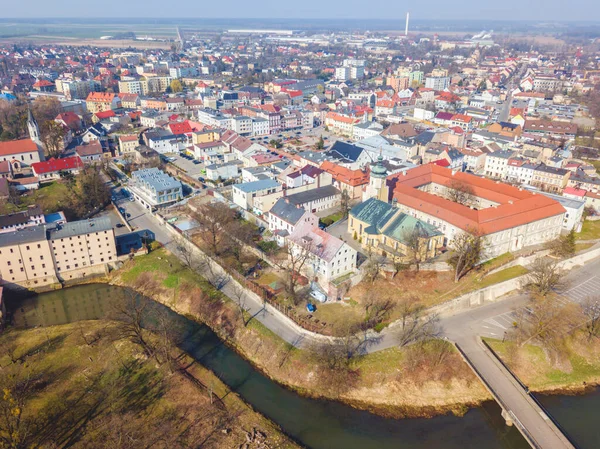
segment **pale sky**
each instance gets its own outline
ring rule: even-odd
[[[485,0],[439,0],[417,1],[377,0],[306,0],[299,1],[279,0],[220,0],[216,1],[182,0],[175,2],[160,0],[101,0],[97,2],[82,0],[24,0],[20,1],[2,1],[2,18],[85,17],[110,17],[127,18],[131,17],[198,18],[326,18],[403,19],[408,9],[414,19],[485,20],[534,20],[547,21],[600,20],[600,0],[595,0],[518,0],[493,1]]]

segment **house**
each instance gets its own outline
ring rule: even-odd
[[[103,126],[99,123],[97,123],[92,126],[86,129],[81,136],[81,140],[86,144],[91,142],[95,140],[99,140],[101,141],[105,139],[107,133]]]
[[[533,177],[531,183],[531,185],[540,189],[546,192],[557,193],[562,193],[563,190],[567,185],[571,172],[565,169],[552,167],[544,164],[538,164],[533,171]]]
[[[86,145],[80,145],[76,147],[75,151],[81,160],[83,162],[87,164],[101,161],[103,156],[103,151],[102,146],[100,142],[96,140],[97,141],[93,141]]]
[[[353,133],[353,126],[361,121],[357,118],[339,114],[334,112],[330,112],[326,114],[325,121],[325,125],[334,133],[348,137],[352,137]]]
[[[492,153],[488,153],[485,159],[484,174],[488,177],[499,179],[507,179],[508,167],[508,162],[514,153],[508,150],[503,150],[501,151],[496,151]]]
[[[513,140],[521,136],[522,132],[522,128],[519,124],[504,122],[497,122],[499,123],[494,123],[487,128],[487,131],[491,133],[496,134],[507,137]]]
[[[342,192],[347,192],[348,196],[350,200],[359,199],[362,197],[362,190],[369,182],[369,173],[365,170],[352,170],[343,166],[334,163],[330,161],[326,161],[322,163],[320,168],[330,174],[333,180],[333,186],[340,190]]]
[[[54,120],[59,123],[71,130],[71,132],[76,133],[80,132],[83,128],[82,120],[78,115],[73,112],[65,112],[58,114]]]
[[[32,205],[27,208],[27,210],[0,216],[0,233],[10,232],[29,227],[46,223],[42,208],[38,205]]]
[[[235,184],[232,187],[232,194],[233,202],[241,208],[245,210],[252,210],[254,203],[254,199],[257,197],[281,191],[283,186],[278,182],[272,179],[262,179],[257,181]]]
[[[205,166],[206,174],[206,178],[213,181],[226,180],[239,177],[239,165],[241,165],[241,161],[234,160],[220,164],[212,164]]]
[[[119,152],[122,154],[126,154],[131,152],[135,150],[135,149],[139,144],[139,139],[137,135],[120,135],[118,139],[119,143]]]
[[[5,160],[0,162],[0,178],[6,178],[4,179],[12,178],[12,167],[9,161]]]
[[[344,242],[322,230],[307,223],[297,226],[287,241],[291,251],[297,256],[308,251],[309,257],[300,270],[311,280],[315,279],[323,286],[327,286],[329,282],[348,273],[352,273],[356,270],[357,260],[357,251]]]
[[[436,257],[444,245],[444,235],[435,227],[402,212],[397,208],[388,203],[375,198],[371,198],[351,208],[349,213],[348,226],[348,232],[368,251],[373,250],[398,262],[409,263],[415,259],[423,261]],[[419,244],[414,243],[413,237],[419,239]]]
[[[89,113],[93,114],[104,111],[117,109],[121,107],[121,99],[117,95],[113,93],[95,92],[90,92],[86,99],[86,106]]]
[[[83,169],[84,165],[79,156],[75,156],[57,159],[52,158],[46,161],[36,163],[32,165],[32,173],[38,178],[40,183],[51,182],[60,179],[66,175],[77,175]]]
[[[562,138],[574,138],[577,133],[578,128],[577,124],[565,122],[542,120],[525,120],[524,132],[528,134],[561,139]]]
[[[293,233],[298,225],[302,225],[307,224],[311,227],[317,227],[319,223],[318,217],[314,214],[305,210],[304,208],[293,205],[284,197],[279,199],[273,206],[267,214],[267,218],[269,226],[269,230],[276,236],[279,246],[284,246],[286,237]]]
[[[306,165],[300,169],[287,174],[284,181],[288,189],[310,184],[314,184],[318,187],[332,184],[332,176],[328,173],[319,168],[310,165]]]
[[[339,206],[341,199],[341,192],[332,185],[320,187],[286,196],[286,200],[292,205],[303,208],[314,213],[334,208],[334,207]]]
[[[28,167],[32,164],[44,160],[43,154],[34,141],[30,139],[17,140],[0,142],[0,161],[8,161],[11,165],[12,172],[20,172],[22,168]]]

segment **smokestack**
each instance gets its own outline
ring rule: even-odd
[[[408,36],[409,22],[409,12],[407,12],[406,17],[405,35],[406,36]]]

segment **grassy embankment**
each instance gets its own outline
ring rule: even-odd
[[[583,223],[581,232],[577,236],[577,240],[591,240],[600,239],[600,220],[596,221],[585,220]]]
[[[600,339],[596,338],[589,339],[579,332],[573,336],[567,337],[559,355],[553,354],[551,358],[549,354],[542,346],[527,344],[520,347],[511,341],[502,342],[497,340],[487,339],[488,343],[494,350],[522,381],[533,391],[555,392],[581,391],[590,386],[600,384]]]
[[[345,373],[344,382],[316,362],[310,351],[297,350],[255,320],[244,326],[237,306],[217,292],[203,279],[185,268],[176,257],[161,249],[126,263],[123,268],[114,274],[113,283],[130,286],[181,313],[207,324],[260,370],[273,379],[306,395],[341,400],[359,407],[396,417],[427,416],[448,412],[463,413],[466,407],[490,398],[488,394],[451,346],[445,342],[434,342],[413,347],[389,349],[352,360],[349,373]]]
[[[515,278],[528,272],[524,267],[520,266],[511,267],[490,275],[485,274],[513,260],[514,256],[509,252],[494,259],[487,261],[467,275],[457,283],[454,282],[454,273],[450,271],[445,272],[427,271],[416,272],[412,271],[402,271],[392,278],[390,274],[386,277],[381,276],[373,283],[362,282],[354,287],[344,296],[351,299],[340,303],[328,303],[320,305],[314,314],[314,318],[330,323],[334,326],[346,323],[358,323],[365,318],[364,305],[371,296],[384,297],[390,297],[396,300],[403,298],[414,297],[418,298],[424,306],[431,307],[473,291]],[[400,310],[396,309],[391,311],[384,325],[394,321],[399,318]],[[307,313],[299,308],[298,313]]]
[[[0,409],[12,416],[0,422],[0,434],[6,431],[6,423],[19,421],[14,435],[23,445],[18,447],[60,447],[88,448],[123,447],[119,442],[126,440],[130,443],[127,447],[159,447],[180,448],[195,447],[203,442],[211,447],[227,449],[246,443],[246,433],[256,429],[265,435],[270,447],[297,448],[271,422],[252,410],[209,371],[173,347],[172,354],[178,357],[179,366],[186,366],[186,376],[176,370],[173,374],[165,364],[159,365],[154,358],[148,358],[139,346],[126,339],[114,339],[119,325],[110,321],[88,321],[65,325],[25,330],[11,329],[0,335],[0,380],[6,390],[0,398]],[[158,340],[156,336],[147,334],[148,341]]]

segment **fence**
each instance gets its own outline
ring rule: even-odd
[[[332,335],[333,329],[331,325],[321,322],[317,319],[313,319],[309,314],[305,317],[300,315],[290,306],[282,304],[277,300],[275,295],[263,286],[247,278],[238,272],[228,267],[221,258],[212,256],[208,258],[209,263],[213,263],[216,269],[221,271],[229,275],[243,287],[245,288],[246,292],[254,295],[266,305],[267,304],[281,314],[288,318],[302,330],[310,332],[316,337],[320,334],[324,336]],[[157,214],[159,219],[170,233],[179,238],[184,237],[192,244],[194,249],[202,255],[206,256],[204,252],[185,234],[169,223],[164,221],[163,217]]]

